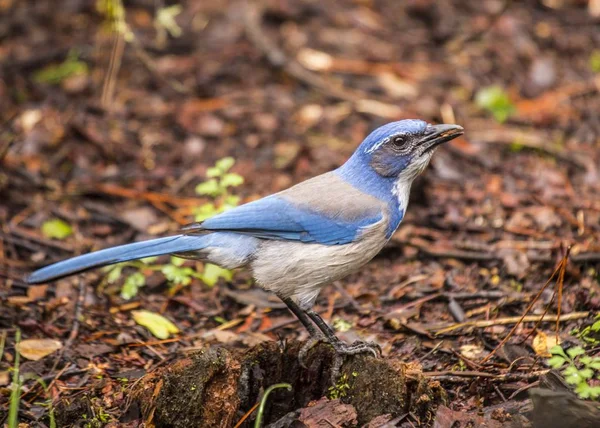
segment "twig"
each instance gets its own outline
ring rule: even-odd
[[[125,36],[121,30],[117,28],[113,33],[113,40],[109,65],[104,81],[101,96],[101,105],[105,110],[109,111],[111,106],[114,95],[117,74],[118,74],[120,68],[125,47]]]
[[[234,427],[235,428],[239,428],[248,417],[257,409],[260,404],[260,402],[257,402],[251,409],[246,412],[242,418],[238,421]]]
[[[533,371],[522,373],[514,373],[510,372],[502,374],[496,374],[478,371],[449,371],[427,372],[423,372],[424,376],[430,379],[442,381],[457,382],[464,382],[466,378],[485,378],[497,382],[531,381],[536,380],[541,376],[547,374],[551,369],[544,369],[546,370]]]
[[[561,261],[550,277],[544,285],[535,296],[527,307],[520,319],[511,330],[508,334],[481,362],[482,365],[491,358],[510,338],[514,333],[518,327],[523,321],[526,317],[529,312],[540,297],[543,292],[548,286],[554,277],[562,271],[564,266],[567,262],[568,256],[568,251],[565,257]],[[546,310],[542,316],[538,319],[536,326],[545,318],[548,307]],[[557,332],[559,327],[560,314],[555,315],[555,320],[557,324]]]
[[[485,328],[497,325],[506,325],[515,323],[532,322],[556,322],[558,317],[553,314],[543,316],[539,315],[528,315],[524,316],[499,318],[492,320],[486,320],[470,321],[451,325],[445,327],[425,328],[436,335],[447,334],[455,330],[468,327],[477,328]],[[581,319],[589,317],[591,312],[583,311],[581,312],[576,312],[564,315],[560,317],[560,321],[569,321]],[[480,364],[483,364],[483,360]]]

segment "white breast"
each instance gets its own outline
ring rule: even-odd
[[[361,237],[355,242],[343,245],[337,245],[307,244],[298,242],[282,241],[263,241],[251,266],[256,280],[260,286],[277,294],[282,297],[293,297],[302,308],[311,308],[321,288],[331,282],[340,279],[357,270],[369,261],[380,251],[387,241],[385,237],[387,222],[385,215],[382,220],[363,230]]]

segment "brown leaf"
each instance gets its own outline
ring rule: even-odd
[[[465,427],[474,427],[501,428],[503,423],[482,417],[474,413],[469,413],[462,411],[454,411],[445,406],[440,406],[437,411],[433,428]]]
[[[29,339],[23,340],[17,345],[18,352],[25,358],[30,360],[37,361],[54,352],[62,348],[62,343],[59,341],[51,339]]]
[[[532,346],[537,356],[548,358],[551,357],[549,350],[553,347],[558,344],[557,340],[556,335],[551,335],[549,336],[543,332],[539,331],[532,341]]]

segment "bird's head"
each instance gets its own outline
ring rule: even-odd
[[[456,125],[433,125],[421,120],[408,119],[389,123],[378,128],[368,135],[354,154],[361,159],[362,163],[366,163],[378,174],[383,177],[394,177],[410,182],[425,169],[437,147],[441,144],[451,140],[463,134],[463,127]]]

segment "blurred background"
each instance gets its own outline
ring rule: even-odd
[[[25,369],[53,382],[47,394],[53,400],[76,395],[74,384],[93,395],[120,376],[134,379],[184,349],[217,341],[247,346],[264,340],[305,335],[278,304],[249,287],[249,275],[174,260],[150,261],[60,281],[54,286],[25,287],[21,278],[36,267],[90,250],[172,232],[184,224],[282,189],[341,165],[370,131],[387,122],[408,117],[463,125],[466,135],[439,149],[426,173],[415,183],[407,216],[386,250],[362,271],[322,292],[318,307],[350,342],[359,335],[380,342],[388,355],[421,362],[424,370],[438,371],[462,362],[455,354],[472,345],[470,359],[484,357],[512,327],[501,325],[449,339],[447,353],[431,352],[437,344],[428,334],[444,323],[520,315],[571,245],[571,260],[567,268],[561,312],[583,314],[560,328],[562,336],[592,317],[599,307],[600,227],[600,4],[599,0],[449,1],[415,0],[288,0],[242,1],[0,0],[0,326],[7,339],[5,358],[0,349],[0,419],[9,402],[7,387],[17,327],[26,339],[53,339],[58,353],[25,364]],[[146,348],[129,346],[162,338],[130,312],[144,310],[173,321],[181,339]],[[524,385],[517,382],[497,388],[484,384],[475,389],[449,391],[451,402],[473,407],[467,399],[484,396],[484,405],[494,404]],[[46,420],[48,408],[28,401],[20,411],[24,421]],[[533,313],[558,311],[551,287],[533,307]],[[118,398],[102,404],[110,423],[121,418]],[[448,295],[477,296],[476,300],[459,300],[460,311],[448,304]],[[38,385],[28,382],[29,394],[43,395]],[[524,353],[535,358],[537,351],[523,344]],[[94,374],[108,375],[100,386]],[[550,336],[552,325],[542,325]]]

